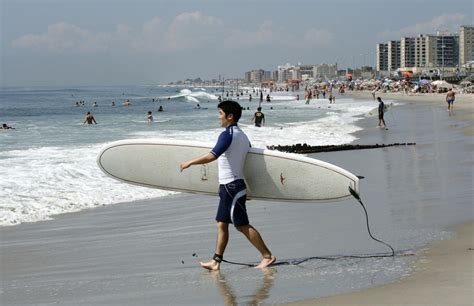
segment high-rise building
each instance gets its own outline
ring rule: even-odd
[[[387,45],[387,49],[388,63],[387,63],[389,72],[390,71],[394,71],[400,68],[400,41],[388,41]]]
[[[400,41],[389,41],[383,44],[377,44],[376,59],[376,71],[395,71],[400,68],[433,68],[439,70],[452,67],[451,71],[469,60],[474,60],[474,27],[464,26],[461,28],[460,35],[446,32],[439,32],[434,35],[420,35],[417,37],[402,37]]]
[[[278,82],[285,82],[288,80],[293,78],[293,70],[295,66],[290,64],[291,63],[288,63],[284,65],[280,65],[277,67],[278,73]]]
[[[336,77],[337,75],[337,64],[319,64],[321,65],[316,65],[313,70],[313,74],[315,78],[317,77],[325,79],[331,79]]]
[[[278,70],[273,70],[275,71],[272,71],[271,79],[274,81],[277,81],[278,80],[279,72]]]
[[[402,37],[400,43],[400,67],[404,68],[409,67],[414,67],[416,62],[416,38],[412,37]]]
[[[251,72],[245,72],[245,78],[244,78],[246,83],[250,83],[251,81]]]
[[[388,45],[385,43],[378,43],[376,47],[376,71],[388,71]]]
[[[415,38],[415,62],[413,67],[425,67],[426,65],[427,44],[427,40],[425,36],[421,35],[419,35],[419,36]]]
[[[439,32],[435,35],[426,35],[424,38],[424,45],[426,52],[424,57],[424,61],[425,65],[416,65],[419,67],[436,67],[440,68],[449,67],[457,67],[459,63],[459,36],[455,34],[452,34],[444,32]]]
[[[474,26],[461,26],[460,28],[459,39],[459,48],[460,64],[463,65],[471,61],[474,61]]]
[[[260,83],[264,81],[270,80],[271,76],[271,72],[269,71],[265,71],[262,69],[256,69],[258,70],[253,70],[245,73],[245,81],[248,83]]]

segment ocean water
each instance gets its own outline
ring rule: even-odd
[[[171,192],[126,185],[104,175],[96,165],[96,156],[101,147],[108,142],[123,139],[146,138],[166,138],[213,142],[222,130],[219,126],[217,112],[217,96],[221,94],[221,88],[191,88],[160,86],[107,86],[109,87],[5,88],[0,89],[0,122],[13,126],[15,130],[0,130],[0,220],[0,226],[5,226],[51,219],[56,214],[72,212],[103,205],[168,196]],[[357,139],[351,134],[361,129],[356,123],[378,105],[372,101],[358,101],[342,97],[330,105],[327,99],[313,100],[310,105],[305,105],[303,100],[298,101],[294,92],[271,93],[272,102],[263,102],[262,107],[266,117],[266,127],[255,128],[250,122],[259,102],[251,89],[241,89],[244,93],[249,92],[255,98],[249,103],[247,94],[237,100],[245,109],[240,121],[241,127],[248,135],[254,147],[264,147],[269,145],[305,143],[312,145],[320,145],[349,143]],[[86,111],[92,111],[98,125],[82,125]],[[146,111],[153,111],[155,123],[146,123]],[[75,101],[84,101],[85,106],[76,106]],[[132,103],[124,107],[123,102],[128,99]],[[156,112],[160,105],[164,108],[164,112]],[[111,106],[113,100],[117,106]],[[99,106],[93,107],[94,101]],[[195,107],[200,103],[201,109]]]

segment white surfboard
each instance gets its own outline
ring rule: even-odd
[[[218,168],[217,161],[203,165],[195,165],[181,172],[180,163],[199,156],[208,153],[212,147],[201,143],[185,141],[154,139],[121,140],[108,144],[102,148],[97,158],[98,165],[107,175],[124,182],[137,185],[174,191],[217,195],[218,187]],[[345,170],[329,163],[295,154],[285,153],[265,149],[251,148],[246,160],[244,172],[249,198],[265,200],[308,202],[336,200],[350,196],[349,187],[359,193],[359,180],[356,176]]]
[[[377,107],[373,109],[368,113],[367,112],[366,117],[370,117],[373,116],[378,115],[378,105]],[[393,103],[387,104],[386,102],[384,105],[384,113],[390,111],[393,106]]]
[[[133,122],[138,123],[163,123],[171,121],[171,119],[154,119],[153,121],[143,120],[133,120]]]

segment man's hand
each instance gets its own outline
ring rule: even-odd
[[[195,159],[189,160],[184,162],[180,164],[180,168],[181,172],[186,169],[190,167],[192,165],[201,164],[205,164],[213,161],[217,159],[213,154],[209,153]]]
[[[185,161],[187,162],[184,162],[180,164],[180,168],[181,172],[186,169],[190,167],[190,165],[191,165],[189,161]]]

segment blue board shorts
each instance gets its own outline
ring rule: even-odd
[[[223,184],[219,185],[219,192],[220,200],[218,209],[216,217],[216,221],[221,222],[234,224],[234,226],[240,226],[249,225],[249,221],[246,209],[246,185],[243,179],[239,179],[227,184]]]
[[[448,99],[447,102],[449,105],[454,103],[454,100],[456,99]]]

